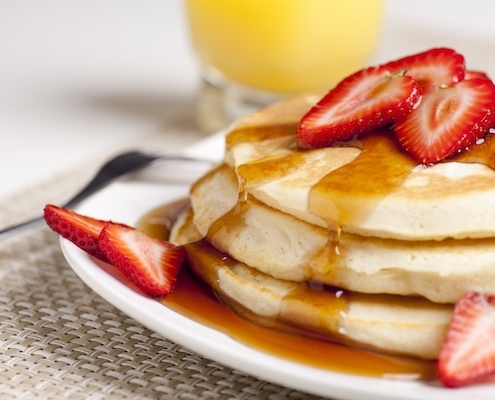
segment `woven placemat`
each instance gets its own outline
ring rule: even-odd
[[[69,267],[60,250],[58,236],[43,226],[0,242],[0,399],[173,399],[303,399],[308,400],[316,397],[263,381],[217,363],[174,343],[146,328],[105,301],[85,285]],[[58,202],[76,189],[99,165],[99,160],[79,169],[53,179],[1,203],[0,225],[4,226],[26,217],[40,213],[46,202]],[[160,147],[163,140],[171,150],[170,140],[155,136],[140,141],[140,146]],[[185,135],[175,147],[198,139],[192,135]]]

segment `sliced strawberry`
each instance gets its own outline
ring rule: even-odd
[[[476,79],[485,79],[490,80],[490,79],[487,73],[482,71],[474,70],[467,70],[465,73],[464,79],[466,80],[478,78]]]
[[[303,148],[322,147],[327,146],[336,141],[349,139],[355,135],[364,133],[387,125],[411,112],[421,96],[417,83],[410,77],[399,74],[392,75],[387,68],[379,67],[370,67],[354,74],[345,79],[320,100],[300,121],[297,133],[297,142],[299,147]]]
[[[443,384],[449,387],[458,387],[472,383],[495,373],[495,295],[485,295],[480,293],[472,292],[463,296],[455,305],[453,317],[439,355],[437,365],[438,375]]]
[[[102,231],[99,238],[100,248],[111,264],[115,266],[138,287],[149,296],[154,297],[166,296],[172,289],[185,257],[184,247],[175,246],[168,241],[152,238],[139,230],[117,223],[107,223]]]
[[[402,58],[383,65],[393,73],[404,70],[406,70],[406,75],[410,76],[421,86],[426,86],[431,85],[443,87],[451,86],[463,80],[465,72],[465,58],[454,50],[447,48],[435,48],[430,50]]]
[[[105,221],[82,215],[68,209],[56,206],[57,205],[47,204],[44,210],[44,217],[47,224],[52,230],[69,240],[89,254],[105,261],[107,260],[105,256],[100,249],[98,241],[99,235],[106,223]]]
[[[395,132],[402,146],[420,163],[433,163],[443,159],[465,148],[484,135],[493,122],[495,113],[495,86],[490,80],[480,79],[470,79],[461,82],[452,87],[444,88],[429,86],[423,88],[423,97],[418,107],[406,117],[395,124]]]

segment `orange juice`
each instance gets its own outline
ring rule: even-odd
[[[292,93],[306,90],[330,87],[347,75],[364,66],[375,47],[380,31],[384,0],[187,0],[187,11],[193,44],[206,72],[247,87],[277,93]]]

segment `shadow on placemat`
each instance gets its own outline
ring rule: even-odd
[[[137,399],[269,399],[273,400],[292,399],[308,400],[316,397],[265,382],[230,369],[169,341],[144,327],[115,308],[89,289],[69,267],[61,252],[57,235],[44,227],[0,243],[0,277],[1,281],[0,330],[0,399]]]

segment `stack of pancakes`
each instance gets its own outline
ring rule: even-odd
[[[304,150],[295,148],[297,122],[320,97],[319,93],[299,96],[274,105],[242,119],[231,127],[226,136],[225,162],[204,176],[192,186],[190,194],[191,207],[180,216],[172,232],[171,241],[186,245],[189,265],[198,276],[211,286],[222,300],[236,312],[258,323],[383,352],[432,359],[436,358],[451,318],[453,304],[467,291],[495,292],[495,164],[495,140],[489,135],[473,147],[454,158],[431,166],[419,165],[401,151],[390,132],[385,130],[330,147]]]

